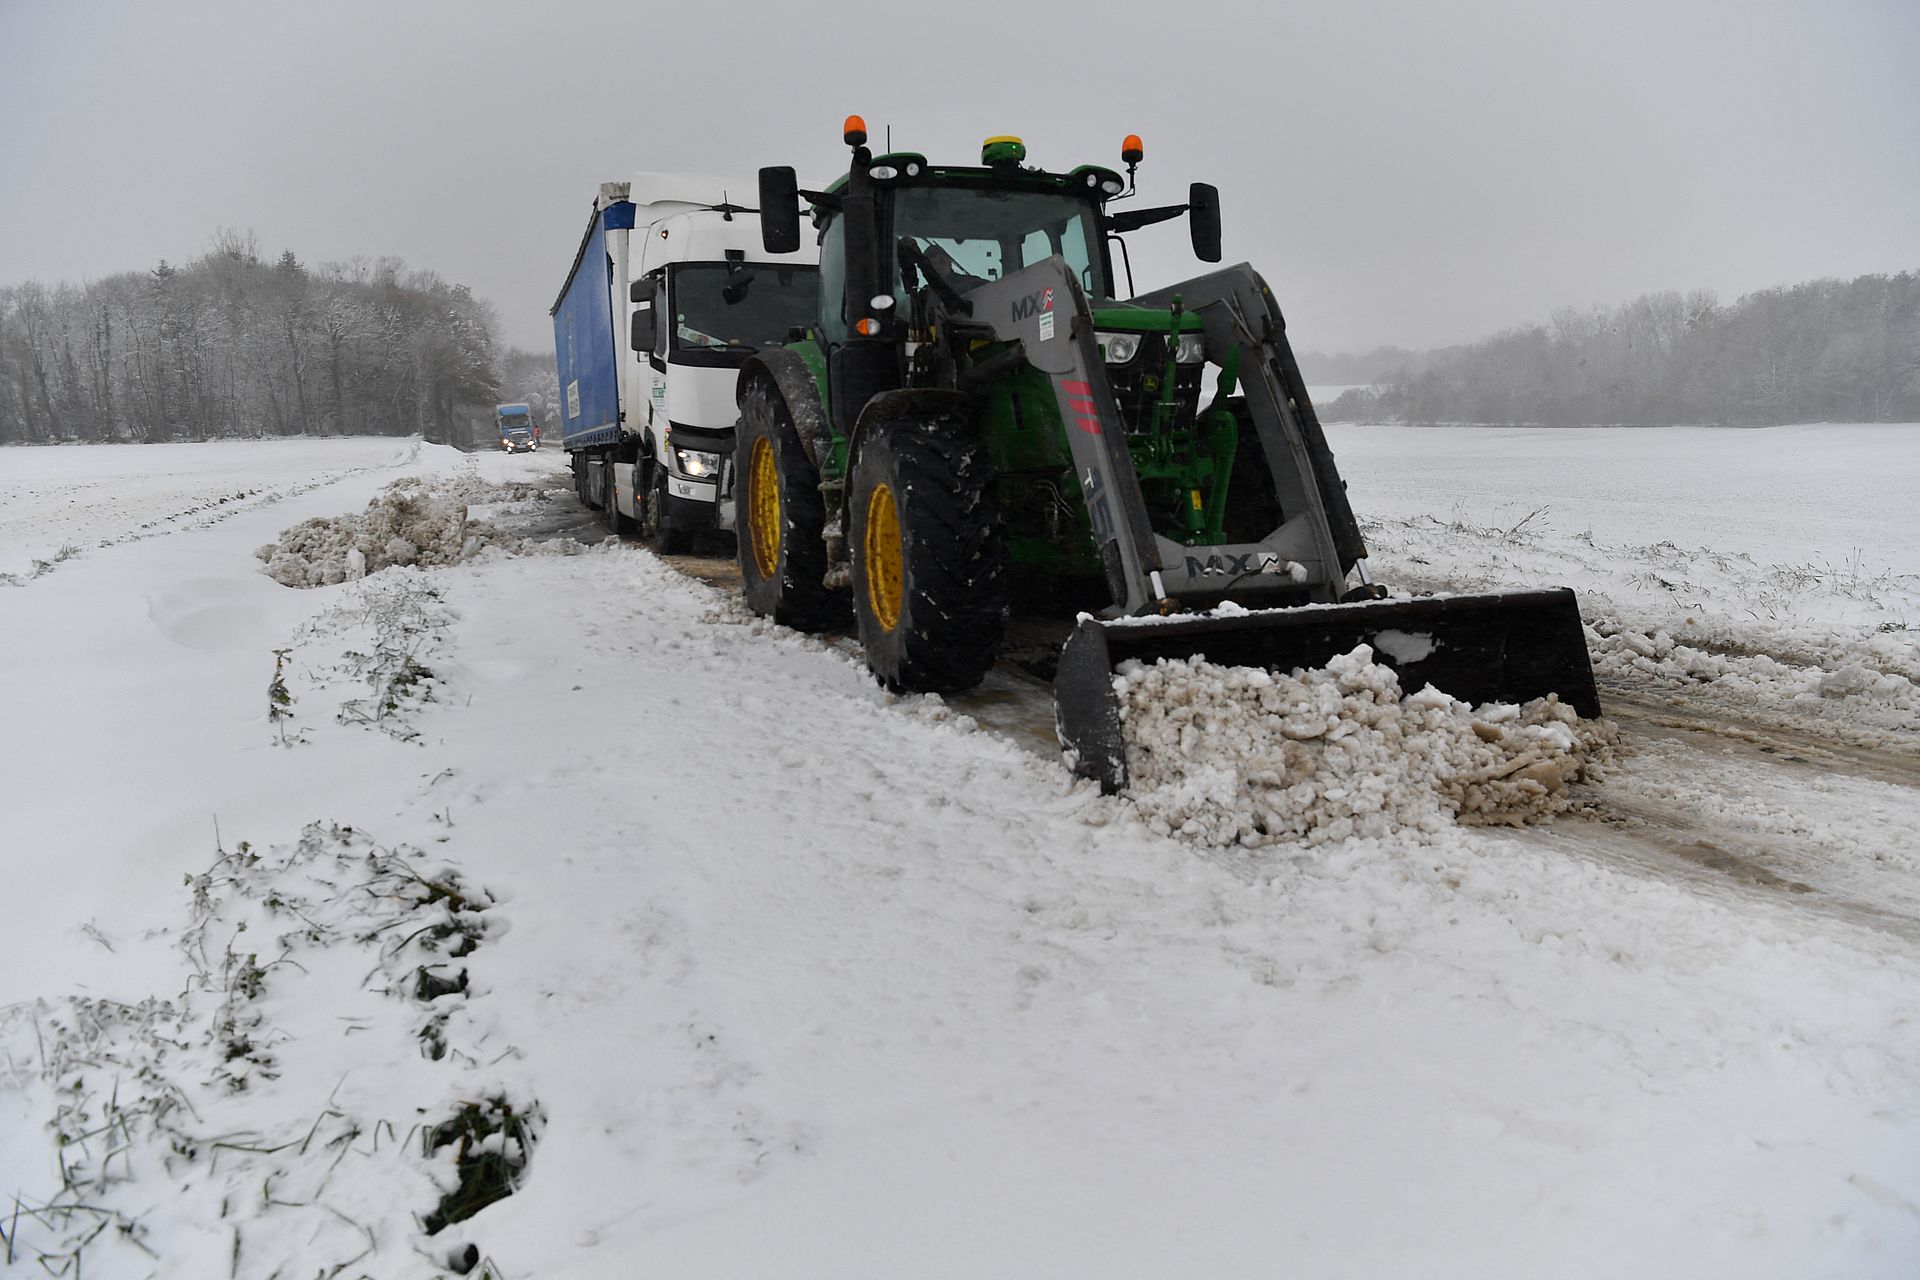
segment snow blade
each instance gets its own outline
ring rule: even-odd
[[[1550,590],[1305,606],[1237,614],[1101,622],[1084,616],[1065,644],[1055,679],[1056,728],[1076,774],[1097,780],[1109,795],[1126,787],[1126,763],[1113,675],[1124,662],[1203,656],[1217,665],[1256,666],[1283,673],[1317,667],[1365,642],[1374,649],[1376,661],[1393,668],[1407,694],[1430,685],[1471,704],[1494,702],[1521,703],[1553,693],[1584,718],[1601,714],[1575,594],[1567,587]]]

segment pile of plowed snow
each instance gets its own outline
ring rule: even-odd
[[[1430,687],[1404,697],[1393,669],[1374,663],[1372,649],[1363,645],[1317,669],[1286,675],[1255,668],[1217,666],[1200,657],[1124,664],[1115,679],[1125,734],[1130,794],[1154,830],[1217,847],[1257,847],[1284,842],[1319,843],[1405,831],[1437,832],[1454,823],[1516,824],[1566,808],[1571,784],[1594,776],[1611,753],[1611,728],[1603,722],[1583,721],[1554,697],[1516,705],[1470,706]]]
[[[284,531],[276,542],[260,547],[256,553],[273,579],[290,587],[312,587],[336,584],[392,566],[430,566],[451,564],[488,546],[518,547],[523,541],[483,521],[468,519],[468,503],[522,501],[536,495],[531,485],[492,485],[473,476],[407,477],[395,481],[373,499],[361,515],[313,518]]]
[[[1719,621],[1699,622],[1688,616],[1670,632],[1662,628],[1636,629],[1609,615],[1587,627],[1587,644],[1597,674],[1603,678],[1649,680],[1687,686],[1694,696],[1737,700],[1747,708],[1783,705],[1842,720],[1859,731],[1871,727],[1903,733],[1920,729],[1920,646],[1905,629],[1863,635],[1805,627],[1784,635],[1761,635],[1762,651],[1751,634],[1744,636]]]

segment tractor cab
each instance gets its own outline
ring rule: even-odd
[[[824,191],[799,192],[790,168],[762,170],[761,210],[768,247],[799,240],[798,200],[808,198],[822,258],[820,310],[808,340],[823,377],[826,413],[840,446],[857,435],[861,415],[876,396],[906,388],[962,390],[984,401],[997,428],[988,434],[992,462],[1004,492],[1015,561],[1056,575],[1100,577],[1096,531],[1084,518],[1082,537],[1062,527],[1062,512],[1084,508],[1067,432],[1051,381],[1029,360],[1034,344],[1011,341],[974,309],[974,293],[1050,261],[1072,282],[1067,289],[1040,288],[1014,302],[1014,318],[1034,317],[1038,343],[1066,339],[1074,315],[1089,315],[1156,531],[1183,544],[1224,542],[1236,524],[1251,532],[1274,515],[1271,488],[1249,500],[1256,509],[1238,523],[1228,520],[1228,484],[1241,433],[1229,410],[1203,417],[1204,325],[1176,303],[1150,306],[1116,300],[1115,249],[1126,266],[1123,232],[1191,212],[1195,255],[1210,262],[1220,258],[1216,191],[1194,183],[1188,204],[1115,212],[1108,206],[1133,192],[1132,175],[1144,153],[1136,136],[1121,148],[1127,174],[1087,164],[1059,174],[1025,166],[1025,143],[1011,135],[986,139],[978,166],[937,166],[913,151],[868,155],[859,118],[847,122],[852,166]]]
[[[1195,256],[1212,263],[1220,259],[1217,191],[1209,184],[1193,184],[1188,204],[1110,213],[1108,204],[1133,194],[1133,174],[1144,153],[1137,136],[1126,139],[1122,153],[1129,175],[1087,164],[1061,174],[1024,166],[1025,146],[1016,136],[987,138],[977,167],[934,166],[918,153],[894,152],[871,156],[864,145],[865,127],[858,117],[850,117],[845,134],[855,154],[849,171],[822,191],[799,191],[790,167],[761,170],[763,223],[768,245],[799,243],[798,198],[809,198],[829,282],[845,267],[844,290],[831,299],[823,297],[821,328],[828,341],[887,336],[888,322],[902,317],[916,266],[924,263],[941,282],[961,294],[1055,255],[1064,261],[1086,297],[1099,307],[1121,296],[1111,250],[1118,246],[1126,263],[1121,233],[1192,212]]]

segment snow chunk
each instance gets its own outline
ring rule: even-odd
[[[1612,726],[1583,720],[1554,696],[1517,706],[1494,704],[1476,709],[1431,687],[1403,698],[1395,671],[1373,661],[1373,649],[1363,645],[1317,669],[1282,676],[1259,668],[1215,666],[1202,657],[1124,664],[1115,681],[1126,739],[1130,794],[1152,829],[1207,845],[1255,847],[1292,840],[1313,844],[1406,831],[1436,833],[1453,824],[1517,824],[1565,809],[1570,784],[1596,776],[1611,752]]]
[[[481,521],[468,520],[468,503],[481,501],[506,502],[525,500],[526,486],[493,486],[470,475],[432,478],[408,477],[395,481],[375,497],[360,516],[316,517],[284,531],[276,542],[257,549],[270,577],[288,587],[318,587],[352,580],[394,565],[427,566],[451,564],[490,546],[514,547],[521,541]]]
[[[1413,633],[1390,629],[1379,632],[1374,638],[1379,649],[1399,662],[1410,663],[1419,661],[1431,655],[1435,648],[1433,637],[1426,632]]]

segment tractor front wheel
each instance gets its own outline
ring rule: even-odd
[[[961,418],[940,416],[879,422],[864,436],[851,472],[849,541],[856,622],[868,664],[883,685],[897,692],[956,692],[979,684],[993,664],[1005,626],[1007,555],[998,513],[989,493],[989,468],[985,449]]]
[[[735,486],[738,497],[737,543],[744,597],[752,611],[803,631],[826,631],[844,622],[844,597],[826,587],[825,511],[818,472],[806,454],[780,390],[766,377],[751,382],[741,401],[735,448]]]

